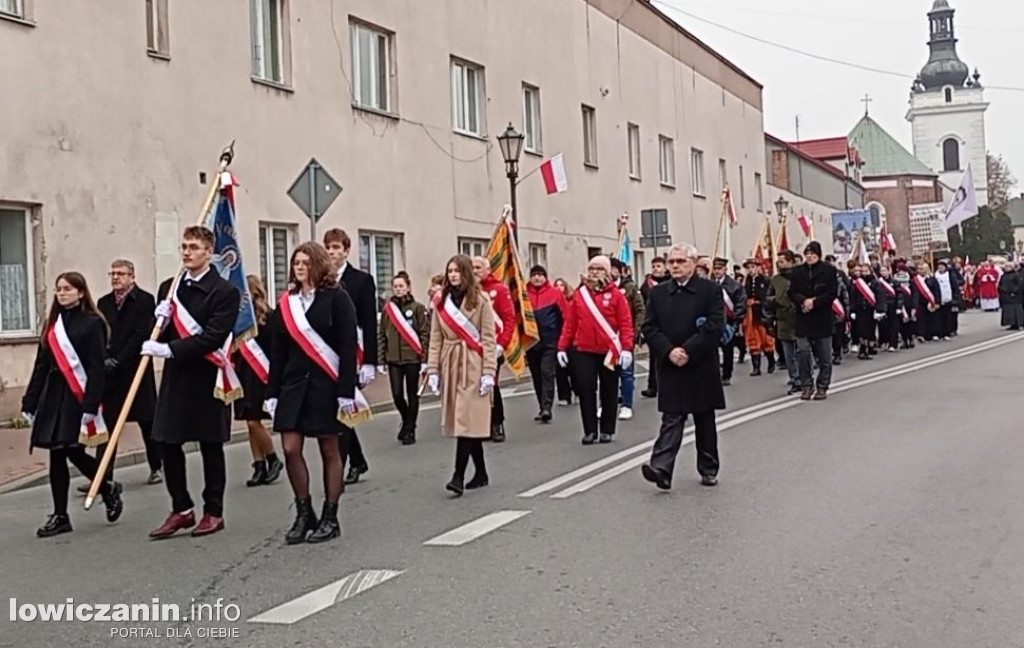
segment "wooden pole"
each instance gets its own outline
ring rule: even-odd
[[[141,356],[140,362],[100,463],[85,500],[84,509],[90,510],[116,451],[117,443],[137,394],[142,380],[151,360],[151,356]],[[217,174],[212,183],[197,220],[197,225],[204,225],[208,214],[213,205],[221,185],[221,175],[231,164],[234,155],[234,141],[222,152]],[[149,338],[152,342],[157,340],[165,324],[163,318],[158,318]],[[174,295],[183,270],[183,263],[179,268],[172,282],[169,295]]]
[[[713,251],[712,258],[718,258],[719,245],[722,239],[723,229],[727,209],[727,205],[724,192],[723,190],[721,201],[720,217],[718,222],[716,234],[715,245]]]

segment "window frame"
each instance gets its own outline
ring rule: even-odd
[[[530,242],[528,245],[528,256],[531,268],[536,265],[540,265],[547,268],[548,264],[547,249],[547,243],[542,243]]]
[[[962,171],[961,150],[961,143],[956,137],[951,136],[943,139],[941,143],[943,173]],[[955,168],[949,168],[949,157],[953,152],[956,156],[956,164]],[[952,143],[954,148],[952,152],[947,151],[947,145]]]
[[[676,185],[676,172],[674,139],[664,135],[659,135],[659,177],[660,183],[663,187],[675,189]]]
[[[627,122],[627,143],[628,165],[628,175],[633,180],[642,180],[641,155],[640,126],[631,122]]]
[[[291,91],[291,63],[290,50],[289,5],[288,0],[250,0],[251,72],[251,81]],[[266,43],[263,39],[269,34],[275,39],[277,50],[276,67],[273,71],[279,79],[267,73],[270,68],[266,55]],[[277,7],[277,32],[272,31],[273,26],[264,26],[265,18],[262,11]]]
[[[9,18],[16,20],[26,20],[26,9],[24,0],[13,0],[13,4],[14,8],[13,11],[0,11],[0,17]]]
[[[452,127],[454,133],[479,139],[487,139],[486,100],[486,70],[484,66],[452,55],[450,62],[451,99],[452,105]],[[467,89],[470,71],[478,76],[476,83],[475,101],[470,104]],[[479,132],[471,130],[468,126],[470,119],[469,108],[474,108]],[[459,112],[460,106],[465,112],[465,120],[468,127],[459,127]],[[463,97],[457,96],[461,88]]]
[[[297,224],[266,221],[259,221],[258,226],[260,249],[259,263],[260,277],[263,282],[271,302],[275,302],[279,293],[276,284],[276,271],[273,266],[274,244],[273,234],[275,230],[283,230],[285,234],[285,263],[283,284],[286,290],[290,271],[289,264],[291,255],[297,245],[298,233],[298,228]]]
[[[37,295],[38,289],[35,272],[35,246],[33,222],[33,208],[24,205],[0,203],[0,210],[12,212],[21,212],[24,220],[26,259],[25,269],[26,279],[26,295],[28,311],[27,317],[30,328],[6,330],[2,329],[2,313],[0,313],[0,341],[38,337],[38,312]]]
[[[729,186],[728,177],[728,170],[727,161],[723,158],[719,158],[720,190],[724,191]]]
[[[539,87],[525,82],[522,84],[523,96],[523,125],[524,143],[523,150],[528,153],[539,155],[543,155],[543,135],[541,105],[541,92]],[[531,123],[535,125],[533,129],[529,128]],[[530,101],[531,94],[534,99]]]
[[[376,303],[378,311],[382,308],[391,294],[391,281],[396,273],[404,267],[405,248],[404,243],[404,235],[398,232],[375,230],[358,230],[358,257],[360,269],[369,274],[374,280],[376,287]],[[379,276],[377,264],[377,243],[378,239],[388,239],[391,244],[392,267],[386,277]],[[367,267],[364,267],[363,259],[364,243],[366,252]]]
[[[700,149],[693,147],[691,150],[691,182],[693,195],[699,197],[706,197],[706,190],[704,170],[704,152]]]
[[[763,182],[761,174],[758,172],[754,172],[754,178],[755,190],[757,194],[757,210],[760,212],[764,212],[763,187]]]
[[[581,113],[584,136],[583,158],[585,166],[597,169],[599,165],[596,108],[585,104],[581,104]]]
[[[458,253],[471,257],[478,256],[485,256],[490,242],[488,239],[466,236],[459,236],[457,239],[457,247]],[[475,251],[474,245],[480,244],[479,252]],[[469,250],[464,249],[465,244],[469,246]]]
[[[351,105],[357,109],[392,116],[397,114],[396,101],[395,32],[357,18],[351,15],[349,20],[350,62],[352,72]],[[376,73],[371,80],[371,99],[376,100],[380,98],[373,93],[373,83],[378,84],[377,92],[383,91],[384,106],[376,106],[362,98],[361,71],[358,36],[360,31],[370,32],[376,39],[384,38],[384,61],[382,66],[378,60],[376,64]]]
[[[146,20],[147,53],[150,57],[170,60],[170,50],[169,15],[168,0],[146,0],[145,4]]]

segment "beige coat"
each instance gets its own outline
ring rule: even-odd
[[[480,378],[485,374],[496,375],[497,367],[494,315],[488,296],[482,293],[480,303],[474,311],[467,310],[464,301],[461,310],[481,333],[484,351],[483,357],[468,348],[459,336],[447,326],[435,312],[431,319],[427,369],[429,374],[439,373],[441,383],[442,429],[446,437],[489,438],[490,431],[491,395],[480,396]],[[444,306],[439,303],[437,310]]]

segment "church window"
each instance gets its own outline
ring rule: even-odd
[[[960,170],[960,146],[958,141],[954,138],[948,138],[943,143],[943,171],[956,171]]]
[[[952,99],[953,93],[953,89],[948,87],[944,89],[945,102],[948,103],[952,103]]]

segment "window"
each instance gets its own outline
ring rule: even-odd
[[[742,165],[739,168],[739,178],[740,200],[740,204],[741,208],[745,208],[745,186],[744,169]]]
[[[640,160],[640,130],[638,125],[630,123],[627,126],[629,165],[629,176],[634,179],[640,179],[641,175]]]
[[[483,137],[486,129],[483,107],[484,103],[484,68],[461,60],[453,59],[451,64],[452,82],[453,127],[456,132]]]
[[[764,211],[764,207],[762,185],[762,177],[760,173],[754,173],[754,188],[757,195],[757,211]]]
[[[725,189],[728,185],[727,162],[723,159],[719,159],[719,165],[720,185],[721,189]]]
[[[26,209],[0,208],[0,335],[15,334],[33,334],[35,330],[35,317],[34,286],[30,213]]]
[[[593,247],[587,246],[587,257],[584,261],[584,263],[588,262],[592,258],[603,254],[602,247]]]
[[[691,149],[691,155],[692,177],[692,190],[694,195],[705,196],[704,167],[704,156],[703,152],[697,149]]]
[[[944,91],[944,95],[945,101],[946,103],[950,103],[952,102],[953,94],[952,88],[951,88],[946,87]]]
[[[168,15],[168,0],[145,0],[147,38],[147,49],[149,54],[166,57],[170,55],[169,48]],[[1,5],[3,0],[0,0]]]
[[[647,266],[645,261],[646,253],[643,251],[634,250],[633,254],[634,258],[633,277],[638,284],[641,283],[641,278],[646,276],[646,270]]]
[[[285,49],[287,31],[286,26],[285,0],[251,0],[251,19],[253,54],[253,76],[258,79],[281,84],[286,84],[285,71]]]
[[[356,22],[350,23],[351,65],[353,73],[352,82],[352,101],[355,106],[385,112],[392,112],[390,81],[393,34]]]
[[[372,275],[375,281],[377,292],[377,302],[378,309],[383,307],[391,291],[391,281],[399,268],[403,256],[402,245],[402,235],[396,234],[373,233],[360,231],[359,236],[359,263],[362,270]]]
[[[24,17],[22,4],[22,0],[0,0],[0,14],[8,15],[20,18]]]
[[[943,167],[944,171],[956,171],[960,170],[960,151],[959,142],[954,138],[949,138],[944,141],[942,146],[943,150]]]
[[[458,247],[459,253],[470,257],[479,256],[484,256],[487,250],[489,244],[489,240],[472,238],[458,237]]]
[[[525,140],[524,147],[526,151],[539,154],[542,152],[541,114],[540,101],[540,90],[535,87],[523,84],[524,115],[523,119]]]
[[[546,244],[529,243],[529,255],[531,267],[534,266],[539,265],[547,268],[547,248]]]
[[[290,272],[289,261],[297,236],[295,227],[288,225],[277,225],[260,223],[260,275],[268,294],[268,298],[272,303],[276,301],[276,297],[286,290]]]
[[[597,132],[596,119],[596,110],[590,106],[582,105],[582,116],[584,143],[584,164],[596,167],[598,163]]]
[[[673,139],[663,136],[659,136],[659,148],[660,154],[659,169],[660,183],[665,186],[671,187],[675,187],[675,164],[674,143]]]

